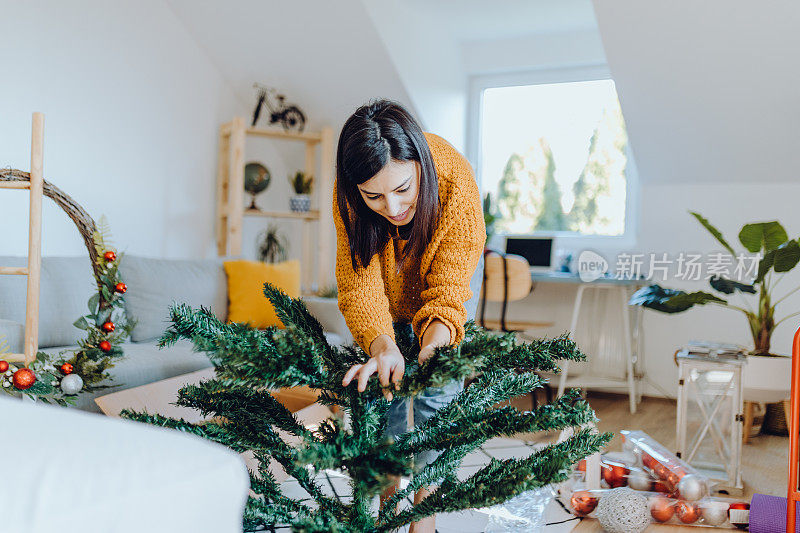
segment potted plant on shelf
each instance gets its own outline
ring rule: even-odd
[[[642,288],[632,295],[629,303],[666,313],[679,313],[697,305],[711,304],[733,309],[744,314],[753,340],[753,349],[749,355],[759,357],[759,364],[746,373],[753,373],[756,381],[769,381],[764,374],[775,376],[788,376],[791,358],[777,356],[770,351],[772,334],[780,323],[800,313],[795,311],[776,321],[775,316],[776,307],[794,292],[800,290],[800,286],[794,288],[776,300],[773,295],[775,287],[787,272],[791,271],[800,261],[800,246],[797,239],[790,239],[781,224],[776,221],[745,224],[738,234],[739,241],[748,252],[759,255],[757,272],[751,284],[715,276],[709,279],[710,287],[721,296],[702,291],[690,292],[662,287],[655,284]],[[732,256],[737,257],[737,253],[719,231],[706,219],[698,213],[690,212]],[[731,296],[735,294],[740,295],[744,306],[736,305],[722,296]],[[749,305],[746,295],[756,295],[756,307]],[[782,408],[770,408],[778,416],[782,416]],[[774,275],[779,277],[773,281]]]
[[[287,241],[286,237],[280,234],[277,226],[273,225],[269,225],[259,236],[258,247],[258,253],[259,261],[267,263],[271,263],[280,262],[286,260],[286,255]]]
[[[308,212],[310,209],[310,200],[309,193],[311,192],[313,181],[313,175],[308,175],[302,171],[298,171],[288,177],[295,194],[290,199],[290,209],[294,212]]]

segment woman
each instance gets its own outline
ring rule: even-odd
[[[422,132],[414,118],[400,105],[383,99],[361,107],[346,121],[339,138],[333,208],[337,237],[336,275],[340,308],[357,344],[370,356],[369,360],[348,370],[342,383],[347,386],[355,379],[362,393],[371,375],[375,373],[391,402],[391,384],[398,388],[406,367],[395,338],[393,322],[410,322],[420,347],[418,358],[421,363],[430,357],[437,346],[461,344],[468,312],[465,302],[474,303],[478,297],[470,287],[480,261],[486,235],[479,192],[470,163],[439,136]],[[461,389],[460,382],[437,389],[431,388],[414,399],[414,424],[421,424]],[[399,398],[390,405],[386,435],[394,437],[407,431],[408,401]],[[435,516],[411,525],[411,532],[434,532]],[[436,457],[434,452],[414,458],[417,471]],[[423,488],[415,495],[415,504],[428,495],[430,490]]]

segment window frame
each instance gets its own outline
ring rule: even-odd
[[[529,85],[605,80],[613,80],[607,64],[590,64],[579,66],[537,69],[506,73],[476,75],[470,76],[468,81],[467,120],[467,157],[474,164],[476,177],[482,197],[485,193],[482,182],[481,137],[483,96],[485,89]],[[631,148],[630,135],[628,130],[626,178],[625,232],[617,236],[576,234],[571,232],[557,231],[541,231],[528,235],[543,236],[551,236],[555,238],[554,248],[564,248],[572,250],[634,248],[636,244],[639,225],[639,177]],[[496,235],[504,240],[506,236],[523,236],[527,234],[514,234],[499,231]]]

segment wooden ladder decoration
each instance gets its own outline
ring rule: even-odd
[[[26,367],[34,360],[38,349],[38,325],[41,267],[41,238],[43,183],[43,137],[44,117],[43,113],[35,112],[32,119],[31,164],[30,181],[0,181],[0,189],[29,189],[30,196],[28,246],[28,267],[8,267],[0,266],[0,275],[27,275],[26,313],[23,354],[14,353],[2,355],[5,360],[24,363]]]

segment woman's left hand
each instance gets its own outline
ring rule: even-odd
[[[418,356],[418,360],[421,365],[432,356],[437,346],[433,345],[425,345],[420,351]]]
[[[424,333],[422,339],[422,346],[419,353],[418,358],[419,363],[422,364],[432,356],[437,347],[447,345],[450,341],[451,335],[448,326],[438,318],[431,321]]]

